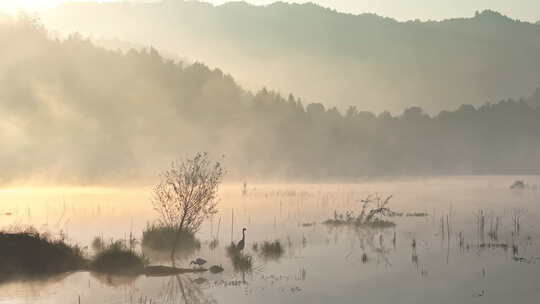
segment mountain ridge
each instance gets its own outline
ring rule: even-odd
[[[80,184],[119,183],[149,179],[173,159],[200,151],[207,151],[214,155],[225,155],[231,178],[241,180],[247,178],[309,180],[349,180],[381,176],[415,176],[457,174],[532,174],[540,172],[540,144],[538,126],[540,119],[540,104],[535,97],[527,101],[506,100],[480,106],[464,105],[453,111],[442,111],[436,115],[429,115],[420,107],[409,106],[400,116],[385,112],[377,114],[352,106],[343,111],[319,103],[305,102],[292,95],[284,95],[265,89],[254,92],[246,91],[228,74],[200,63],[188,64],[165,58],[154,48],[113,51],[95,45],[90,39],[75,34],[66,39],[51,38],[44,27],[30,19],[11,25],[0,24],[0,44],[5,46],[0,57],[0,141],[3,145],[0,151],[0,184],[31,178]]]
[[[65,34],[75,32],[111,39],[116,39],[173,51],[194,61],[200,61],[233,74],[242,85],[251,90],[266,86],[282,92],[294,92],[303,99],[345,109],[352,104],[364,110],[399,113],[409,106],[418,105],[432,114],[444,109],[456,109],[461,103],[481,104],[486,101],[503,99],[534,91],[540,82],[540,25],[514,20],[497,12],[486,10],[468,18],[458,18],[440,21],[400,21],[371,14],[347,14],[312,4],[296,4],[276,3],[265,6],[256,6],[242,2],[228,3],[216,6],[202,2],[167,1],[149,4],[119,3],[69,3],[45,12],[41,17],[49,29],[60,30]]]

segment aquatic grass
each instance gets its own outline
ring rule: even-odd
[[[210,267],[209,270],[212,274],[215,274],[220,273],[224,271],[224,267],[223,269],[222,265],[214,265]]]
[[[364,264],[368,263],[369,259],[366,253],[363,253],[361,257],[361,262]]]
[[[479,244],[478,247],[484,249],[494,249],[499,248],[504,250],[505,252],[510,247],[508,244],[502,243],[481,243],[483,244]]]
[[[244,273],[248,272],[248,273],[252,271],[253,267],[252,255],[245,254],[241,251],[237,249],[234,243],[231,243],[231,245],[227,246],[226,251],[227,255],[231,261],[234,270],[239,271]]]
[[[284,253],[284,249],[279,240],[276,240],[272,242],[264,241],[261,246],[260,251],[260,256],[261,256],[266,260],[276,260],[280,258]]]
[[[148,225],[143,231],[142,246],[158,251],[170,251],[177,237],[177,230],[173,227],[162,225]],[[194,250],[202,248],[199,240],[195,238],[194,234],[187,231],[180,231],[178,238],[176,249],[180,251],[185,250]]]
[[[143,272],[146,265],[148,265],[148,261],[142,254],[138,254],[134,251],[128,248],[123,241],[115,241],[108,245],[100,252],[95,256],[90,266],[91,270],[102,273],[121,274],[139,274]]]
[[[212,239],[208,245],[209,249],[213,250],[217,248],[219,245],[219,240],[217,238],[213,238],[215,239]]]
[[[344,226],[354,226],[360,228],[377,228],[382,229],[395,227],[396,225],[394,222],[377,218],[369,222],[360,222],[357,220],[343,220],[338,218],[336,219],[329,219],[321,223],[322,224],[335,227]]]
[[[510,187],[512,189],[519,189],[521,190],[526,188],[526,185],[524,181],[522,180],[518,180],[514,182]]]
[[[351,226],[371,228],[381,228],[381,229],[394,227],[396,226],[394,222],[383,219],[386,216],[395,216],[397,213],[389,209],[388,205],[392,196],[391,195],[383,199],[377,195],[371,195],[359,201],[362,203],[359,215],[355,216],[353,211],[348,211],[344,214],[340,214],[334,211],[334,219],[329,219],[323,222],[324,225],[335,226]]]
[[[98,253],[102,251],[106,248],[106,245],[104,241],[102,236],[96,236],[93,240],[91,244],[91,246],[92,250],[96,253]]]
[[[244,254],[238,254],[240,255],[236,255],[232,258],[233,266],[233,267],[235,271],[246,272],[251,272],[253,268],[252,256]]]

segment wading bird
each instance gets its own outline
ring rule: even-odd
[[[242,232],[243,236],[241,240],[240,240],[236,246],[236,248],[238,251],[242,251],[244,249],[245,245],[245,231],[248,229],[244,228],[243,227]]]
[[[201,266],[204,265],[207,261],[205,259],[201,258],[198,258],[190,262],[190,265],[195,264],[193,265],[198,265],[199,267],[203,267]]]

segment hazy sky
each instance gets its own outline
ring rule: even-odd
[[[327,7],[331,7],[344,12],[358,13],[369,12],[402,20],[415,19],[443,19],[453,17],[473,16],[475,10],[492,9],[503,13],[511,17],[535,22],[540,20],[540,0],[314,0],[310,1],[302,0],[290,0],[287,2],[315,2]],[[0,0],[0,9],[9,10],[14,11],[17,7],[32,8],[50,6],[61,2],[74,1],[80,0]],[[255,4],[268,4],[276,1],[273,0],[249,0],[248,2]],[[217,4],[228,2],[228,0],[206,0],[210,2]],[[104,0],[107,1],[116,1],[114,0]]]

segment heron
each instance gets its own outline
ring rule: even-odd
[[[200,267],[206,263],[208,262],[204,259],[202,258],[198,258],[190,262],[190,265],[195,264],[193,265],[198,265]]]
[[[236,248],[238,251],[242,251],[244,249],[245,245],[245,231],[248,229],[244,228],[242,230],[242,234],[243,236],[241,240],[240,240],[236,246]]]

